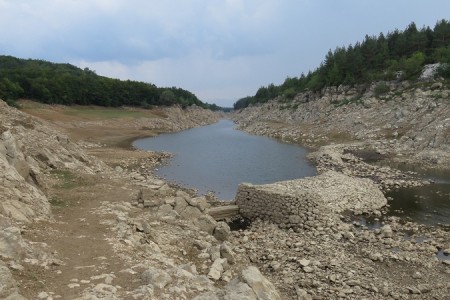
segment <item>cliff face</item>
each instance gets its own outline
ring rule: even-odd
[[[407,82],[391,82],[389,83],[375,83],[368,87],[357,87],[353,88],[341,86],[327,88],[316,94],[308,92],[299,94],[290,102],[283,102],[283,99],[275,99],[265,104],[247,108],[234,114],[234,118],[241,128],[254,134],[274,136],[283,140],[302,143],[306,145],[318,146],[335,142],[379,142],[371,146],[383,151],[406,154],[409,158],[426,160],[431,164],[440,165],[450,162],[450,90],[441,83],[427,84],[423,83],[413,86]]]

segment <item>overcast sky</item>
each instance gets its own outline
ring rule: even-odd
[[[0,54],[74,64],[82,68],[87,67],[104,76],[150,82],[160,86],[177,86],[191,91],[203,101],[229,107],[238,99],[248,95],[253,95],[260,86],[272,83],[281,84],[287,76],[298,76],[318,67],[328,50],[362,41],[365,34],[377,35],[381,32],[386,33],[397,28],[401,30],[414,21],[418,27],[427,26],[433,28],[438,20],[450,18],[450,0],[215,0],[32,0],[0,0]]]

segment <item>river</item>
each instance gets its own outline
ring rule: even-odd
[[[309,163],[306,157],[307,151],[299,146],[283,143],[271,138],[251,135],[235,129],[234,123],[229,120],[222,120],[217,123],[176,133],[164,134],[157,137],[140,139],[133,143],[134,147],[147,150],[172,152],[174,156],[168,165],[162,166],[157,170],[156,174],[170,181],[189,187],[197,189],[201,195],[211,191],[220,199],[229,200],[234,199],[238,185],[243,182],[258,184],[265,184],[280,181],[306,177],[316,175],[316,168]]]

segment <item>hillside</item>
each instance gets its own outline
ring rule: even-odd
[[[450,22],[446,20],[438,21],[432,30],[430,27],[417,28],[416,23],[411,23],[403,32],[397,29],[386,34],[381,33],[377,36],[370,36],[366,35],[364,39],[346,47],[338,47],[333,51],[329,50],[321,65],[315,70],[306,75],[302,73],[300,77],[288,77],[281,86],[272,84],[259,88],[255,95],[239,99],[234,105],[235,110],[257,103],[264,103],[276,97],[282,97],[287,101],[292,100],[297,93],[309,91],[317,92],[326,87],[343,85],[348,86],[360,85],[364,84],[368,86],[375,81],[391,81],[396,79],[407,80],[417,80],[424,65],[440,63],[437,75],[446,78],[450,78],[450,68],[446,65],[450,64]]]
[[[98,75],[88,68],[82,69],[69,64],[63,64],[53,63],[41,60],[21,59],[9,56],[0,56],[0,98],[12,103],[18,99],[23,98],[49,104],[77,105],[122,106],[131,106],[147,108],[154,106],[164,106],[179,105],[184,107],[195,105],[206,108],[219,109],[214,105],[210,105],[201,101],[192,93],[186,90],[175,87],[162,88],[150,83],[126,80],[113,79]]]

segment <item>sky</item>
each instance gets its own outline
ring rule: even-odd
[[[69,63],[83,68],[87,67],[100,75],[115,78],[148,82],[163,87],[180,87],[196,94],[202,101],[228,107],[242,97],[254,95],[258,88],[272,83],[280,84],[288,77],[295,77],[317,68],[323,60],[328,50],[362,41],[366,35],[377,35],[381,32],[387,33],[396,29],[403,30],[413,21],[420,28],[427,25],[433,28],[437,21],[450,18],[450,0],[218,0],[12,0],[0,0],[0,55],[10,55],[21,58],[41,59],[59,63]]]

